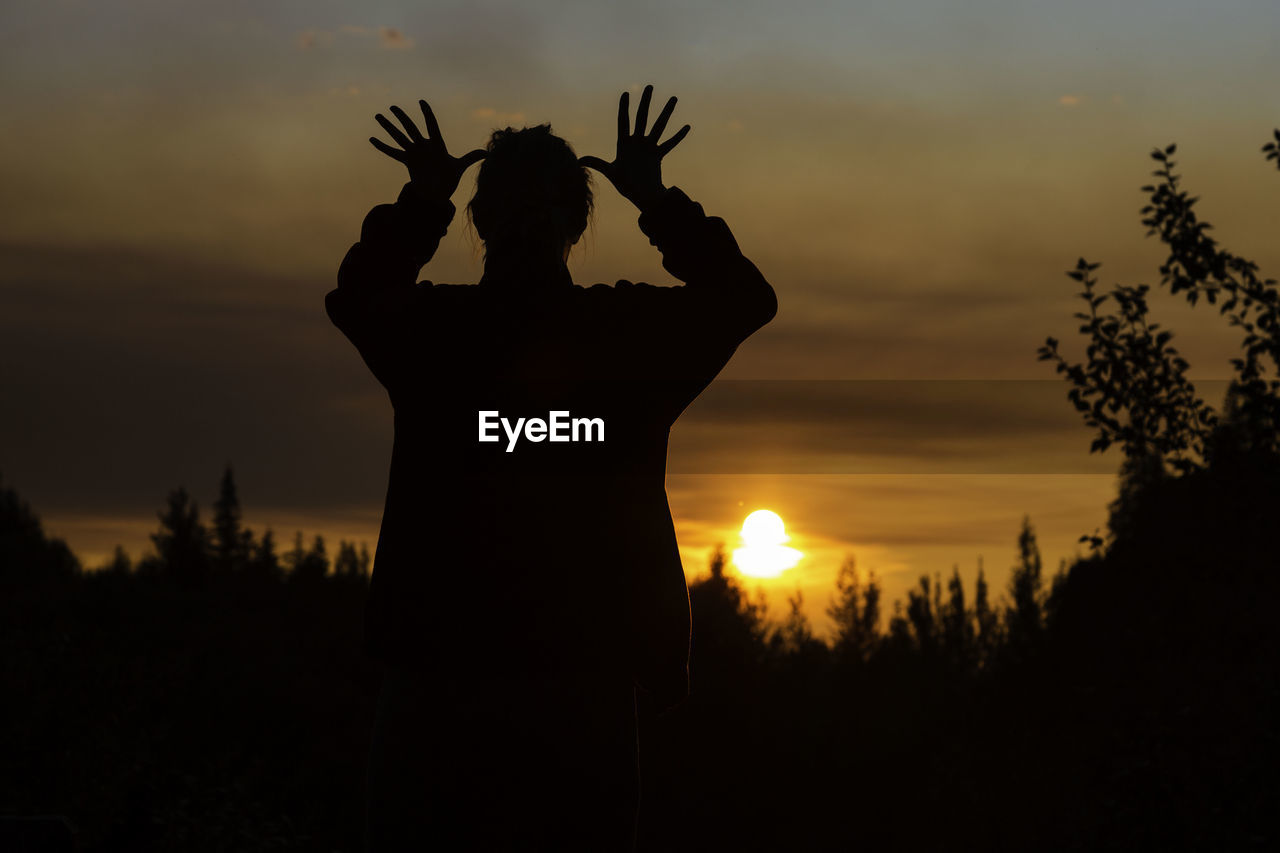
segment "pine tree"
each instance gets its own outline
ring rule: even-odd
[[[688,584],[693,628],[692,650],[693,666],[706,666],[708,670],[738,670],[741,678],[743,669],[754,665],[762,659],[765,651],[766,631],[761,604],[750,601],[739,582],[725,571],[726,559],[723,546],[718,545],[713,552],[710,562],[710,575]]]
[[[788,597],[787,602],[789,610],[787,618],[779,630],[778,635],[783,651],[788,654],[801,654],[818,642],[814,635],[808,618],[803,611],[803,594],[798,588],[794,595]]]
[[[273,531],[269,528],[264,531],[261,538],[253,549],[250,565],[254,574],[262,577],[277,578],[281,575],[281,567],[280,560],[276,552]]]
[[[936,599],[935,586],[927,575],[922,575],[918,582],[919,590],[909,590],[906,615],[916,647],[927,658],[935,658],[938,646],[938,633],[937,614],[934,606]]]
[[[318,534],[314,537],[312,546],[306,558],[309,571],[313,572],[321,578],[328,574],[330,564],[326,552],[325,542],[322,536]]]
[[[827,612],[836,627],[833,649],[838,659],[848,664],[856,664],[866,662],[874,652],[880,640],[879,626],[881,590],[874,574],[869,574],[865,588],[861,582],[854,557],[849,556],[841,566],[836,581],[837,597],[829,606]]]
[[[333,574],[340,577],[358,579],[367,577],[369,573],[369,552],[367,546],[362,542],[358,549],[354,542],[340,540],[337,554],[333,562]]]
[[[242,513],[231,465],[225,467],[220,485],[219,496],[214,505],[213,565],[220,571],[227,572],[244,568],[248,562],[249,552],[245,535],[252,535],[242,527]]]
[[[295,535],[294,545],[284,556],[284,564],[287,568],[291,578],[297,576],[298,572],[303,569],[307,553],[303,543],[303,533],[296,530]]]
[[[943,642],[947,656],[953,666],[962,671],[973,669],[975,661],[975,638],[973,614],[966,606],[962,580],[959,574],[959,567],[955,566],[948,584],[948,601],[941,609],[940,614]]]
[[[1045,622],[1046,628],[1052,628],[1056,615],[1065,595],[1069,569],[1066,559],[1062,558],[1057,570],[1051,579],[1050,588],[1045,601]]]
[[[333,562],[333,572],[335,576],[346,578],[355,578],[361,576],[360,558],[358,554],[354,543],[340,540],[337,554]]]
[[[209,537],[206,529],[199,519],[198,505],[193,501],[182,486],[168,494],[166,509],[157,513],[162,528],[150,536],[156,550],[155,566],[161,574],[188,582],[196,582],[206,578],[210,567]]]
[[[114,548],[112,558],[105,564],[101,567],[100,571],[122,575],[129,575],[133,570],[133,562],[125,550],[122,545],[117,544]]]
[[[1010,606],[1006,610],[1005,621],[1008,632],[1008,645],[1016,656],[1024,656],[1038,645],[1044,628],[1043,611],[1045,597],[1043,586],[1041,556],[1029,517],[1024,519],[1018,539],[1019,563],[1013,567],[1009,583]]]
[[[307,552],[302,552],[302,540],[300,532],[296,541],[295,548],[290,557],[295,560],[291,578],[297,581],[306,582],[313,582],[323,580],[329,572],[329,560],[327,556],[324,539],[320,534],[315,535],[311,548]]]
[[[79,561],[62,539],[47,537],[39,518],[11,487],[0,485],[0,577],[27,578],[42,580],[69,577],[79,572],[81,568]]]
[[[895,599],[893,607],[893,613],[889,620],[887,633],[883,645],[888,649],[900,660],[903,654],[908,653],[914,648],[914,643],[911,624],[904,614],[901,601]]]
[[[979,558],[978,573],[975,588],[974,621],[976,628],[976,662],[978,666],[985,666],[991,662],[1000,643],[1000,627],[998,614],[990,604],[988,583],[986,582],[981,558]]]

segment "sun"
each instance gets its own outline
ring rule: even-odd
[[[752,577],[763,578],[776,577],[796,565],[803,556],[802,552],[784,545],[791,538],[786,534],[783,520],[775,513],[765,508],[751,513],[744,520],[740,535],[744,546],[733,550],[733,563],[742,574]]]

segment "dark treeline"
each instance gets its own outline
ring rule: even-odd
[[[154,550],[135,564],[121,546],[116,546],[114,556],[102,569],[117,574],[137,573],[144,576],[165,577],[187,583],[199,583],[211,575],[243,574],[265,579],[283,579],[306,582],[322,579],[331,573],[342,578],[368,577],[372,561],[367,544],[340,541],[335,556],[330,560],[323,536],[317,534],[305,545],[302,531],[296,532],[292,548],[279,554],[273,531],[267,527],[259,538],[243,523],[242,510],[232,468],[228,464],[221,479],[211,528],[202,522],[198,505],[182,486],[167,495],[165,508],[158,513],[160,529],[151,535]],[[24,517],[27,529],[38,523],[10,489],[6,498],[12,518]],[[27,571],[40,572],[37,560],[18,561]]]
[[[1149,320],[1147,286],[1098,289],[1094,265],[1082,260],[1070,274],[1081,286],[1084,362],[1073,363],[1051,337],[1041,352],[1069,382],[1068,397],[1094,433],[1092,450],[1120,449],[1121,476],[1106,528],[1081,537],[1092,553],[1047,577],[1029,520],[1015,533],[1018,557],[1004,589],[962,584],[957,570],[923,576],[904,601],[884,602],[880,583],[849,560],[840,571],[827,608],[836,632],[829,642],[816,638],[796,595],[773,622],[715,553],[708,573],[689,584],[694,627],[689,700],[660,718],[641,703],[644,786],[640,838],[644,850],[1011,849],[1270,849],[1278,843],[1273,806],[1280,801],[1280,622],[1276,618],[1280,573],[1275,524],[1280,515],[1280,296],[1254,265],[1217,247],[1173,171],[1172,147],[1153,153],[1159,167],[1143,222],[1170,249],[1160,283],[1194,303],[1214,305],[1243,336],[1231,389],[1220,411],[1199,400],[1168,332]],[[319,537],[278,556],[269,532],[248,533],[228,470],[208,529],[185,491],[170,494],[150,554],[134,564],[122,553],[104,570],[85,572],[10,488],[0,489],[0,674],[13,699],[0,705],[0,815],[68,815],[84,850],[359,850],[364,762],[379,672],[359,651],[368,551],[342,542],[332,563]]]

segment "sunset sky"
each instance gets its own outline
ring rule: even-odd
[[[617,93],[654,83],[656,99],[681,98],[671,125],[694,128],[663,166],[665,177],[724,220],[779,294],[778,319],[744,344],[721,378],[674,428],[668,487],[688,574],[698,575],[716,541],[733,550],[746,513],[765,507],[780,513],[805,560],[765,588],[781,596],[801,587],[818,625],[844,555],[879,573],[892,600],[922,575],[959,569],[971,583],[980,556],[997,591],[1003,588],[1023,515],[1036,525],[1048,567],[1075,553],[1077,536],[1103,524],[1117,458],[1087,454],[1090,435],[1065,400],[1066,387],[1034,353],[1050,333],[1077,359],[1072,283],[1062,274],[1081,255],[1102,263],[1102,284],[1157,282],[1161,250],[1138,222],[1153,146],[1178,142],[1180,170],[1219,240],[1275,277],[1280,261],[1275,231],[1279,177],[1258,151],[1279,123],[1280,6],[1273,1],[945,2],[493,3],[8,0],[0,14],[5,113],[0,143],[0,474],[90,566],[102,562],[117,542],[140,557],[166,492],[182,483],[208,509],[225,462],[235,465],[247,522],[288,542],[296,529],[375,544],[391,444],[391,406],[355,352],[324,315],[323,298],[369,207],[394,198],[406,175],[368,144],[376,112],[429,99],[455,154],[482,145],[494,127],[548,122],[581,153],[612,157]],[[576,282],[671,281],[625,200],[598,179],[595,222],[569,264]],[[1152,303],[1200,380],[1224,380],[1238,340],[1225,323],[1162,292]],[[481,275],[479,242],[460,214],[422,278],[471,283]],[[453,199],[462,208],[474,183],[470,171]],[[1218,405],[1222,383],[1209,383],[1203,395]]]

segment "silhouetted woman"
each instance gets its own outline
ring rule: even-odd
[[[495,131],[486,149],[452,157],[427,102],[421,102],[426,136],[398,106],[390,109],[403,127],[376,116],[399,149],[373,138],[376,148],[408,166],[410,178],[395,204],[375,206],[343,262],[326,308],[389,394],[395,417],[395,438],[385,508],[366,613],[365,650],[384,664],[384,679],[369,757],[368,849],[625,850],[634,847],[638,788],[635,688],[650,692],[658,709],[678,704],[688,692],[689,605],[664,483],[668,431],[680,413],[722,369],[739,343],[775,315],[773,288],[741,253],[725,223],[661,180],[660,160],[688,133],[688,126],[659,142],[676,101],[672,97],[646,133],[652,87],[645,87],[631,131],[627,94],[619,101],[617,154],[612,162],[576,155],[548,126]],[[660,287],[623,281],[584,288],[572,282],[565,260],[587,226],[593,204],[588,165],[604,174],[641,212],[639,225],[683,286]],[[484,275],[476,286],[416,282],[419,270],[432,257],[456,210],[449,200],[467,166],[483,159],[468,213],[485,247]]]

